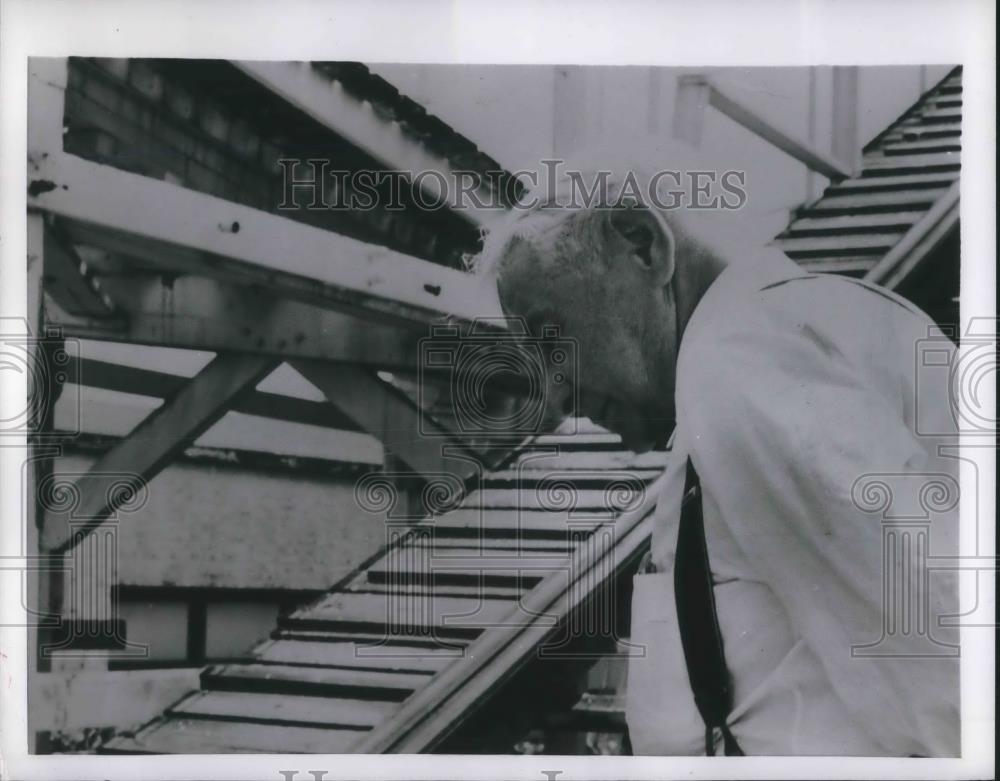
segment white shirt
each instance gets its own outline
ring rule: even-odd
[[[673,564],[686,460],[690,456],[701,479],[707,545],[726,660],[733,679],[734,707],[728,723],[744,751],[754,755],[954,756],[960,752],[957,628],[938,626],[939,617],[957,614],[957,582],[950,574],[931,571],[925,584],[905,586],[905,572],[928,573],[927,558],[958,553],[957,459],[939,456],[938,448],[955,430],[948,399],[947,367],[920,365],[920,341],[928,339],[929,318],[893,295],[838,277],[809,275],[782,254],[764,252],[759,258],[730,266],[711,285],[687,325],[679,352],[676,397],[678,423],[664,490],[656,512],[652,549],[656,573],[635,576],[627,716],[633,748],[636,754],[702,754],[705,729],[693,701],[680,642],[673,591]],[[955,348],[942,338],[945,364]]]

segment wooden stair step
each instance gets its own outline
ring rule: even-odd
[[[556,477],[551,483],[542,485],[536,490],[525,491],[516,489],[483,489],[472,492],[462,503],[462,508],[505,509],[518,509],[524,511],[548,511],[552,512],[569,511],[580,512],[595,511],[599,513],[619,513],[638,505],[645,496],[646,487],[644,481],[636,479],[621,479],[607,490],[582,489],[578,490],[568,489],[563,481]],[[616,491],[615,486],[621,486],[621,491]]]
[[[962,113],[952,108],[943,108],[939,109],[933,108],[927,108],[919,113],[919,117],[926,122],[960,122],[962,118]]]
[[[102,747],[101,752],[111,754],[153,753],[198,754],[241,753],[346,753],[368,733],[368,729],[332,729],[312,727],[299,727],[193,718],[171,718],[158,721],[134,737],[118,737]]]
[[[528,583],[521,585],[511,582],[491,581],[483,585],[467,583],[454,583],[435,581],[433,585],[426,581],[400,582],[381,582],[368,580],[366,573],[362,573],[357,579],[348,586],[347,591],[351,593],[359,593],[402,596],[409,597],[428,597],[433,596],[516,600],[523,596],[530,587]]]
[[[915,141],[904,140],[883,144],[881,148],[885,155],[905,155],[919,153],[936,153],[961,152],[961,143],[942,139],[927,139]]]
[[[202,689],[216,691],[266,693],[349,698],[347,699],[400,701],[427,682],[431,676],[427,674],[320,667],[249,663],[218,665],[207,668],[201,675]]]
[[[313,640],[275,640],[271,639],[254,651],[254,658],[259,662],[272,664],[343,668],[351,671],[376,670],[396,672],[413,672],[434,673],[444,668],[456,658],[454,650],[402,645],[377,645],[370,643],[328,642]]]
[[[170,708],[166,715],[182,718],[216,719],[234,722],[248,722],[273,725],[318,726],[330,728],[369,729],[389,717],[398,707],[397,703],[381,701],[283,694],[212,691],[198,693]]]
[[[959,171],[961,166],[960,153],[941,153],[930,155],[896,156],[888,156],[869,155],[863,162],[862,177],[885,175],[898,175],[912,172],[922,174],[947,171]]]
[[[415,595],[345,593],[341,592],[330,595],[315,605],[279,619],[279,625],[285,627],[314,628],[381,627],[406,628],[424,632],[430,637],[453,635],[469,636],[478,634],[484,626],[491,625],[513,611],[517,603],[513,600],[505,600]]]
[[[386,656],[392,656],[395,648],[401,648],[400,653],[406,658],[411,658],[411,653],[405,649],[415,647],[427,653],[430,659],[438,656],[442,659],[451,660],[460,656],[471,638],[456,636],[430,636],[424,631],[414,628],[389,632],[373,627],[366,631],[350,630],[327,626],[320,628],[298,626],[286,627],[280,626],[271,632],[271,639],[277,642],[287,641],[292,642],[348,643],[373,648],[384,648]],[[377,651],[373,651],[373,655],[377,655]]]
[[[540,453],[528,449],[513,462],[514,468],[521,470],[540,470],[557,471],[619,469],[656,469],[661,472],[666,468],[670,456],[669,451],[651,451],[640,454],[629,451]]]
[[[911,211],[885,213],[832,215],[796,219],[779,238],[841,234],[847,232],[898,232],[907,230],[920,216],[919,212]]]
[[[940,120],[929,122],[920,116],[914,116],[898,123],[891,131],[895,133],[907,133],[913,131],[922,133],[926,132],[943,131],[949,131],[961,133],[962,125],[958,119],[948,121]],[[875,149],[869,149],[865,151],[867,155],[877,150],[877,146]]]
[[[518,538],[527,539],[536,537],[566,540],[573,536],[584,536],[592,531],[591,527],[581,523],[576,513],[545,511],[541,510],[493,509],[488,510],[473,508],[468,508],[451,512],[434,520],[434,529],[445,529],[451,534],[465,534],[485,537]],[[614,523],[616,513],[607,512],[602,514],[604,522]],[[588,519],[602,515],[595,511],[585,513]]]
[[[828,213],[837,212],[856,213],[863,210],[889,212],[910,209],[926,209],[946,191],[937,188],[922,190],[891,192],[871,192],[825,197],[803,210],[801,216],[821,216]]]
[[[441,555],[476,555],[507,552],[523,555],[533,555],[542,553],[555,554],[561,553],[569,555],[577,545],[564,539],[528,538],[511,537],[507,538],[486,537],[480,538],[471,538],[466,535],[449,535],[448,530],[437,529],[432,537],[416,537],[406,543],[411,546],[428,548]]]
[[[535,583],[556,570],[570,570],[570,556],[474,555],[458,555],[436,556],[422,560],[411,557],[400,558],[388,556],[367,569],[367,576],[370,582],[386,584],[430,583],[453,584],[481,584],[487,589],[489,584]]]
[[[961,109],[963,105],[963,101],[960,95],[961,89],[958,93],[943,94],[929,100],[926,105],[930,108],[939,109]]]
[[[546,434],[535,437],[532,441],[532,445],[536,447],[557,447],[568,450],[623,450],[623,445],[620,436],[612,433],[588,432],[583,431],[575,434],[571,433]]]
[[[882,254],[895,245],[904,234],[903,230],[889,233],[850,233],[843,235],[794,237],[777,239],[773,243],[792,258],[801,258],[823,256],[856,256],[868,254]]]
[[[880,191],[911,190],[946,188],[958,177],[956,173],[923,174],[918,172],[913,174],[892,176],[859,177],[844,181],[828,188],[823,197]]]
[[[915,141],[935,139],[944,139],[961,138],[961,126],[939,126],[926,128],[918,126],[906,127],[904,126],[885,135],[882,139],[882,144],[898,141]]]
[[[555,470],[520,468],[498,470],[487,475],[483,482],[485,488],[494,488],[508,486],[517,486],[530,490],[553,479],[566,480],[577,487],[602,489],[624,479],[637,480],[646,483],[660,476],[662,469],[643,469],[621,470],[608,469],[596,470]]]
[[[810,272],[821,273],[833,273],[850,276],[859,277],[865,275],[882,257],[877,255],[873,256],[816,257],[799,260],[801,266]]]

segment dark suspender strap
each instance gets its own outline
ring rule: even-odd
[[[706,755],[714,755],[714,729],[721,729],[726,756],[742,756],[743,752],[725,722],[733,706],[730,675],[725,661],[721,633],[719,627],[704,529],[701,489],[698,476],[689,457],[680,517],[674,576],[676,606],[683,650],[688,674],[697,707],[706,727],[705,741]]]

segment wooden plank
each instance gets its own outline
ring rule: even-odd
[[[609,511],[602,513],[587,511],[584,520],[573,513],[524,509],[518,510],[488,510],[467,508],[450,512],[432,521],[435,529],[441,529],[454,534],[461,533],[498,537],[512,537],[519,536],[524,539],[538,537],[552,537],[564,539],[572,532],[586,533],[593,529],[592,519],[601,517],[606,522],[614,522],[615,514]]]
[[[868,256],[818,257],[805,258],[798,262],[810,272],[847,274],[857,276],[868,272],[879,260],[878,254]]]
[[[881,145],[897,141],[914,141],[936,139],[961,139],[961,126],[935,126],[927,127],[914,126],[910,127],[901,127],[885,135],[881,140]]]
[[[236,398],[253,387],[276,367],[277,361],[272,357],[219,354],[174,396],[154,411],[125,438],[93,464],[87,474],[76,481],[80,498],[73,508],[59,513],[50,508],[42,543],[49,551],[62,552],[72,547],[125,503],[174,458],[223,416]]]
[[[299,640],[270,640],[261,648],[254,651],[254,658],[263,663],[325,667],[339,667],[355,670],[369,670],[405,671],[431,673],[439,671],[455,658],[454,650],[401,645],[391,646],[377,646],[360,643]]]
[[[902,237],[905,231],[900,230],[889,233],[857,233],[853,232],[835,235],[810,236],[779,238],[772,243],[791,257],[802,258],[813,256],[877,254],[887,251]]]
[[[496,585],[495,582],[483,585],[468,583],[461,585],[452,585],[436,582],[432,586],[425,583],[407,583],[401,584],[397,582],[384,583],[370,582],[362,576],[347,586],[345,590],[352,593],[358,593],[400,596],[404,598],[417,597],[449,597],[517,600],[529,589],[530,584],[519,585]],[[515,581],[506,581],[511,584]]]
[[[297,727],[195,718],[170,718],[157,723],[134,738],[116,738],[102,748],[102,753],[160,753],[183,754],[259,753],[347,753],[368,731],[359,729],[329,729],[313,727]]]
[[[863,162],[863,176],[872,176],[891,173],[895,175],[910,171],[926,174],[943,171],[958,171],[961,163],[960,153],[941,153],[937,154],[902,156],[887,156],[876,154],[867,155]]]
[[[514,464],[517,470],[560,471],[610,469],[664,469],[667,465],[670,455],[668,451],[651,451],[641,454],[623,450],[615,451],[593,452],[580,451],[560,452],[547,455],[533,452],[530,447],[521,452]]]
[[[836,211],[869,210],[896,211],[906,209],[917,209],[926,208],[945,192],[945,188],[936,188],[932,189],[908,190],[894,192],[869,192],[846,195],[834,195],[825,197],[803,210],[803,216],[820,216],[826,212]]]
[[[378,116],[369,103],[352,95],[339,83],[318,72],[307,62],[232,61],[236,67],[293,106],[382,162],[387,169],[416,173],[432,170],[454,175],[453,167],[447,159],[430,151],[407,136],[396,122],[386,122]],[[461,204],[453,197],[448,206],[461,216],[479,226],[487,227],[503,214],[503,210],[474,209],[471,204]],[[490,204],[495,200],[487,188],[478,186],[475,193],[482,203]],[[435,201],[433,189],[426,183],[424,188],[428,204]],[[456,196],[452,186],[450,196]]]
[[[213,719],[274,725],[320,726],[330,728],[369,728],[381,722],[399,707],[396,703],[368,700],[330,698],[282,694],[257,694],[238,692],[200,692],[167,710],[167,717]]]
[[[378,368],[416,370],[419,339],[426,334],[425,326],[417,330],[372,322],[348,314],[278,297],[269,288],[234,285],[198,276],[166,276],[156,273],[142,273],[133,261],[127,274],[108,269],[98,271],[101,285],[123,317],[114,319],[71,316],[60,308],[54,311],[53,320],[67,335],[138,344],[156,345],[225,352],[267,353],[283,359],[298,357],[352,363]]]
[[[520,555],[570,553],[577,546],[565,539],[559,540],[515,537],[507,538],[471,538],[467,536],[448,536],[448,530],[437,530],[433,538],[416,537],[407,544],[411,547],[429,548],[433,554],[444,556],[467,556],[497,553],[515,553]]]
[[[392,656],[398,650],[404,656],[410,656],[409,647],[417,647],[430,652],[439,652],[444,656],[460,656],[470,640],[470,636],[449,636],[445,638],[432,636],[411,629],[407,631],[400,630],[389,632],[386,628],[374,625],[354,629],[324,625],[320,627],[300,626],[280,626],[272,632],[272,638],[278,641],[303,642],[338,642],[356,644],[367,647],[364,653],[380,654],[384,651],[386,655]]]
[[[532,440],[532,446],[540,448],[549,447],[558,447],[564,449],[611,449],[618,450],[622,449],[622,441],[620,436],[609,432],[601,433],[582,432],[580,433],[563,433],[543,434],[536,437]]]
[[[573,490],[556,476],[547,486],[528,491],[513,489],[486,489],[474,491],[462,503],[463,508],[506,509],[518,509],[523,511],[586,512],[589,516],[593,510],[600,516],[621,511],[640,501],[646,490],[643,482],[634,478],[620,480],[608,490],[595,490],[591,489]]]
[[[944,109],[928,108],[921,111],[919,115],[922,121],[927,122],[939,123],[950,122],[961,122],[962,116],[962,112],[950,108]]]
[[[885,213],[833,215],[798,219],[792,222],[780,238],[814,235],[851,233],[857,231],[903,232],[919,218],[919,212],[911,211]]]
[[[831,196],[835,195],[883,191],[947,188],[958,176],[958,172],[946,173],[925,173],[917,171],[913,173],[896,176],[857,177],[837,184],[827,189],[824,195]]]
[[[475,584],[533,582],[550,573],[568,568],[570,555],[517,555],[512,552],[461,556],[453,554],[430,557],[406,555],[406,551],[402,550],[399,555],[390,555],[371,565],[367,570],[367,578],[374,583],[396,584],[411,583],[458,583]]]
[[[637,480],[643,482],[648,482],[661,475],[662,469],[604,470],[587,470],[583,469],[567,470],[517,468],[519,469],[504,469],[489,473],[483,479],[482,483],[485,488],[519,487],[526,490],[531,490],[546,482],[554,479],[565,480],[578,488],[603,489],[614,483],[624,480]]]
[[[214,691],[245,692],[298,695],[318,697],[370,700],[400,701],[428,681],[430,675],[382,671],[305,666],[248,663],[213,666],[204,671],[201,676],[202,689]]]
[[[67,370],[67,382],[79,383],[91,387],[158,398],[172,397],[189,379],[184,376],[92,359],[71,357]],[[330,404],[268,392],[256,391],[235,400],[230,411],[285,421],[349,431],[357,431],[357,425]]]
[[[45,264],[45,292],[55,300],[61,308],[70,314],[106,320],[116,315],[114,304],[108,294],[101,289],[101,285],[77,254],[71,244],[57,236],[53,228],[46,226],[44,240]]]
[[[409,629],[431,633],[469,635],[487,626],[496,625],[516,611],[516,601],[506,600],[425,596],[406,597],[388,594],[335,593],[328,596],[316,605],[296,611],[280,621],[282,626],[293,628],[358,627],[390,627],[399,631]]]
[[[166,705],[198,688],[198,671],[190,668],[175,669],[131,670],[126,671],[88,670],[69,672],[49,672],[30,682],[34,694],[32,720],[41,730],[68,731],[89,728],[134,728],[158,716]]]
[[[361,367],[346,365],[332,365],[310,361],[293,360],[289,363],[323,393],[331,403],[362,429],[381,440],[387,456],[396,458],[408,468],[431,482],[436,482],[460,496],[463,482],[479,470],[477,460],[448,431],[428,417],[400,392]]]
[[[710,101],[712,106],[748,130],[805,165],[811,170],[821,174],[834,181],[849,177],[852,173],[851,167],[838,160],[834,157],[783,131],[759,116],[756,112],[711,83]]]
[[[886,142],[879,146],[884,155],[902,155],[961,152],[961,142],[959,137],[952,138],[923,138],[917,139],[903,138]]]
[[[30,175],[28,206],[59,216],[74,241],[135,257],[162,269],[197,274],[235,284],[260,285],[274,295],[399,323],[428,323],[450,314],[466,321],[481,317],[504,318],[494,288],[477,277],[229,201],[64,154],[50,153]]]

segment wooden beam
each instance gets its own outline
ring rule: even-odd
[[[45,268],[45,292],[53,298],[63,310],[74,315],[107,320],[115,315],[114,306],[109,296],[101,289],[100,284],[69,242],[58,236],[52,226],[47,226],[44,234]]]
[[[168,398],[176,394],[189,380],[184,376],[92,359],[72,357],[66,367],[67,381],[97,388],[158,398]],[[249,415],[346,431],[358,431],[356,424],[328,403],[292,397],[276,393],[256,391],[236,399],[230,410]]]
[[[835,158],[781,130],[763,118],[756,112],[717,87],[714,83],[702,76],[683,76],[678,88],[689,89],[699,86],[708,88],[710,105],[762,139],[785,152],[808,167],[834,181],[850,177],[852,173],[851,169]]]
[[[427,479],[444,474],[457,476],[462,482],[478,472],[478,460],[454,439],[450,433],[430,419],[401,393],[360,367],[347,365],[335,366],[314,361],[292,360],[289,364],[323,392],[327,399],[362,429],[379,439],[383,444],[387,458],[397,459],[407,468]]]
[[[352,95],[339,82],[321,74],[309,62],[233,61],[236,67],[288,103],[366,152],[390,170],[404,171],[415,175],[423,171],[439,171],[451,184],[455,170],[447,159],[430,151],[404,133],[398,122],[387,122],[376,114],[371,104]],[[473,209],[452,199],[447,203],[458,215],[479,226],[486,227],[504,213],[502,209]],[[432,203],[436,194],[429,184],[434,178],[426,177],[421,181],[428,203]],[[475,193],[481,202],[491,204],[494,196],[487,188],[479,187]]]
[[[30,174],[28,208],[54,214],[74,242],[124,254],[161,270],[202,275],[228,283],[257,286],[281,297],[357,314],[365,318],[401,324],[425,324],[449,315],[463,320],[503,316],[494,287],[481,278],[225,200],[64,154],[52,154],[40,159]]]
[[[218,356],[171,398],[153,412],[124,439],[92,466],[86,475],[76,481],[79,499],[72,508],[63,513],[47,512],[42,537],[42,548],[58,554],[72,548],[88,533],[105,521],[128,498],[128,489],[139,490],[202,433],[214,424],[235,402],[241,394],[252,388],[279,363],[269,356],[247,356],[236,354],[223,354]]]
[[[191,275],[178,276],[127,269],[124,274],[112,271],[99,279],[121,317],[111,319],[73,316],[53,306],[50,319],[72,337],[203,350],[267,354],[282,358],[296,357],[356,363],[383,369],[417,369],[419,339],[430,333],[427,325],[411,324],[407,327],[369,322],[356,316],[275,296],[266,289],[236,285]]]

